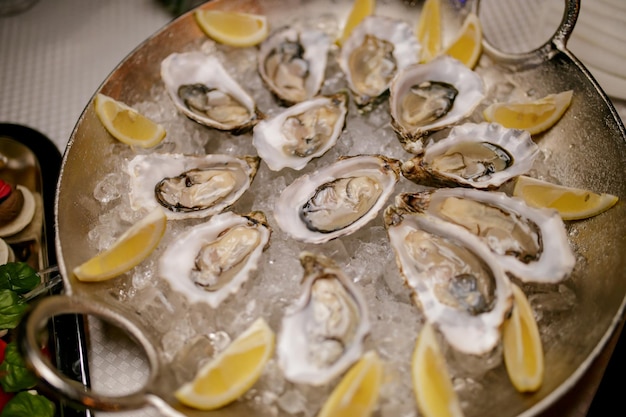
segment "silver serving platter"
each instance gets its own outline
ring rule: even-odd
[[[625,197],[626,134],[618,115],[605,94],[580,62],[566,48],[567,39],[574,27],[579,9],[579,1],[566,0],[563,20],[552,38],[536,50],[522,54],[508,54],[497,51],[485,38],[484,52],[477,70],[483,77],[489,91],[502,84],[512,85],[517,90],[537,97],[570,89],[574,90],[574,98],[570,108],[555,127],[535,138],[545,157],[535,174],[549,174],[553,180],[568,185],[616,195],[621,199],[615,207],[596,217],[567,224],[571,244],[576,253],[577,265],[570,278],[558,285],[525,288],[530,295],[552,307],[546,308],[538,301],[532,306],[541,313],[538,320],[544,343],[546,369],[544,382],[540,390],[532,394],[519,394],[510,383],[502,364],[481,376],[478,388],[461,394],[465,416],[531,416],[542,412],[571,389],[602,350],[623,315],[626,292],[626,259],[623,255],[626,249]],[[81,313],[95,315],[125,329],[145,351],[151,373],[144,387],[128,395],[114,396],[102,395],[70,382],[48,364],[35,349],[28,349],[29,360],[54,392],[84,406],[98,410],[125,410],[151,405],[164,415],[223,416],[264,415],[248,401],[239,401],[218,411],[208,412],[193,411],[178,404],[172,394],[181,381],[174,361],[164,353],[158,323],[148,320],[134,308],[132,299],[120,295],[120,280],[129,285],[129,277],[97,284],[80,283],[71,274],[72,269],[98,252],[86,238],[109,207],[93,198],[94,187],[108,174],[121,170],[120,146],[106,133],[95,114],[92,100],[86,107],[75,127],[64,155],[56,205],[56,249],[67,295],[45,299],[29,316],[25,344],[34,346],[37,333],[54,313]],[[160,63],[169,53],[201,48],[206,38],[195,23],[191,12],[176,19],[139,46],[114,70],[97,91],[132,105],[151,100],[155,87],[160,85]],[[347,16],[352,0],[233,0],[210,2],[200,7],[222,7],[266,14],[273,28],[292,21],[329,14],[336,15],[340,21]],[[452,37],[468,10],[475,8],[480,12],[480,2],[444,0],[444,39]],[[422,2],[389,1],[378,5],[377,13],[416,21]],[[412,341],[420,325],[417,321],[414,328],[405,330]],[[398,275],[398,270],[390,264],[388,275]],[[298,279],[302,272],[297,268],[293,274]]]

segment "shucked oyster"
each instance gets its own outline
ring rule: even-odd
[[[453,128],[448,137],[437,142],[430,142],[424,151],[423,155],[414,157],[402,165],[403,176],[419,184],[443,186],[460,186],[484,189],[495,189],[510,179],[530,171],[540,150],[527,131],[507,128],[495,123],[466,123]]]
[[[411,65],[398,72],[391,83],[389,100],[392,119],[392,125],[406,151],[415,154],[421,154],[423,147],[423,138],[431,132],[442,129],[459,121],[465,117],[469,116],[484,97],[484,84],[480,76],[457,60],[448,56],[443,55],[427,63]]]
[[[190,302],[205,302],[215,308],[231,294],[235,293],[247,280],[252,272],[256,270],[260,257],[270,238],[270,230],[264,214],[260,212],[254,212],[244,216],[237,215],[231,212],[227,212],[213,216],[208,222],[193,227],[180,236],[166,248],[159,260],[158,270],[159,276],[167,280],[175,291],[181,292]]]
[[[348,96],[344,93],[338,93],[332,96],[321,96],[293,105],[270,119],[263,120],[255,126],[253,136],[253,144],[261,157],[272,171],[277,171],[287,167],[297,170],[303,169],[311,159],[321,156],[334,145],[343,130],[348,109]]]
[[[277,345],[279,363],[287,379],[293,382],[317,385],[325,384],[345,370],[361,356],[363,351],[363,340],[369,332],[370,327],[365,300],[357,288],[332,260],[321,255],[304,252],[300,256],[300,261],[304,269],[303,281],[305,289],[293,310],[286,314],[282,322],[282,328]]]
[[[187,52],[185,53],[173,53],[164,59],[161,64],[161,76],[167,91],[177,108],[181,110],[186,116],[204,125],[218,129],[237,132],[245,130],[255,124],[259,117],[254,100],[228,73],[217,58],[200,52]]]
[[[355,102],[360,106],[365,106],[371,103],[388,90],[391,80],[399,70],[418,61],[421,47],[416,38],[411,27],[404,21],[376,15],[365,17],[359,25],[353,29],[350,36],[343,44],[339,58],[339,64],[347,79],[349,87],[354,95]]]
[[[395,206],[389,206],[384,213],[385,224],[398,266],[407,284],[413,290],[413,298],[429,321],[437,326],[450,344],[457,350],[469,354],[481,355],[492,350],[500,340],[500,327],[512,304],[511,284],[503,269],[494,256],[479,238],[462,228],[429,215],[411,212]]]
[[[406,210],[413,212],[423,212],[462,227],[479,237],[497,257],[503,268],[523,281],[530,282],[555,283],[567,277],[575,265],[575,258],[570,247],[565,227],[557,211],[528,207],[522,199],[510,197],[503,193],[466,189],[452,188],[409,194],[401,194],[396,197],[396,204]]]
[[[258,57],[259,73],[270,90],[280,99],[289,104],[297,103],[314,97],[320,90],[324,77],[330,43],[330,38],[323,32],[312,29],[299,30],[289,27],[285,27],[273,33],[261,44]]]
[[[297,240],[312,243],[322,243],[341,236],[353,233],[375,217],[393,191],[399,177],[399,161],[379,155],[361,155],[341,158],[336,162],[317,171],[298,178],[283,190],[274,207],[274,216],[281,229]]]
[[[239,158],[228,155],[211,154],[202,156],[195,156],[179,154],[142,154],[134,157],[128,164],[128,172],[130,176],[130,206],[135,210],[143,208],[150,209],[161,206],[169,219],[200,218],[218,213],[234,203],[249,187],[257,171],[260,158],[249,156]]]

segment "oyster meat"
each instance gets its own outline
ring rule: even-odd
[[[529,207],[523,200],[509,196],[500,192],[492,192],[470,189],[449,188],[417,193],[398,194],[395,204],[408,211],[422,212],[457,225],[478,236],[490,249],[498,259],[503,268],[524,282],[555,283],[565,279],[572,271],[575,264],[575,258],[568,239],[564,223],[556,211]]]
[[[130,176],[130,203],[134,210],[155,208],[161,206],[169,219],[199,218],[209,216],[220,212],[234,203],[249,187],[256,174],[260,159],[252,156],[238,157],[227,155],[212,154],[201,156],[178,154],[142,154],[134,157],[128,164],[128,172]]]
[[[460,186],[484,189],[495,189],[507,181],[530,170],[539,152],[539,147],[535,144],[527,131],[507,128],[495,123],[466,123],[453,128],[447,137],[436,142],[430,142],[422,155],[416,156],[403,163],[402,172],[405,177],[419,184],[441,186]]]
[[[300,261],[304,269],[303,284],[305,289],[298,301],[284,317],[277,344],[277,352],[279,363],[287,379],[292,382],[319,385],[325,384],[344,371],[353,363],[360,358],[363,352],[363,340],[369,332],[370,327],[365,300],[356,286],[330,258],[306,252],[300,254]]]
[[[294,239],[311,243],[322,243],[341,236],[351,234],[366,224],[376,216],[393,191],[400,176],[399,161],[379,155],[359,155],[341,158],[336,162],[317,171],[298,178],[282,191],[274,207],[274,216],[280,228]]]
[[[495,257],[479,238],[462,228],[426,214],[410,212],[396,206],[388,206],[384,214],[385,225],[401,273],[413,293],[414,300],[428,320],[436,325],[453,348],[466,354],[481,355],[489,352],[500,342],[500,327],[512,305],[512,293],[511,284],[504,270]]]
[[[279,99],[288,104],[298,103],[312,98],[317,95],[321,87],[326,69],[327,57],[331,42],[329,36],[323,32],[313,29],[305,29],[301,30],[291,27],[284,27],[272,33],[261,45],[259,51],[258,66],[259,74],[268,87]]]
[[[353,93],[355,102],[360,106],[367,106],[388,90],[391,81],[398,71],[412,64],[418,62],[421,46],[417,40],[410,25],[403,21],[383,16],[372,15],[364,18],[359,25],[355,27],[342,46],[338,62],[346,77],[350,89]]]
[[[199,52],[187,52],[183,53],[172,53],[161,62],[161,76],[170,97],[178,109],[189,118],[207,126],[236,133],[244,131],[254,125],[260,117],[254,100],[231,76],[216,57]]]
[[[483,79],[475,72],[468,68],[459,61],[446,55],[443,55],[427,63],[411,65],[399,71],[391,82],[389,99],[392,124],[405,150],[410,153],[421,154],[424,145],[423,138],[433,131],[439,130],[458,122],[472,113],[485,96]]]
[[[165,250],[159,259],[158,268],[159,276],[168,281],[172,288],[182,294],[191,302],[204,302],[216,309],[222,301],[232,294],[236,293],[249,278],[252,272],[256,270],[263,251],[268,244],[271,232],[264,214],[260,212],[253,212],[244,216],[228,212],[213,216],[208,222],[192,227],[178,237]]]
[[[271,170],[278,171],[286,167],[298,170],[303,169],[311,159],[321,156],[334,145],[343,130],[348,109],[348,95],[344,93],[338,93],[331,96],[321,96],[293,105],[270,119],[263,120],[255,126],[253,134],[253,144],[257,150],[259,155],[266,163]]]

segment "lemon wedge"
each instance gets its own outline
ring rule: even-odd
[[[544,372],[544,361],[542,345],[537,325],[530,305],[523,291],[517,285],[512,284],[514,303],[511,316],[503,323],[503,348],[504,360],[508,375],[515,388],[521,392],[532,392],[538,390],[542,383]]]
[[[563,220],[576,220],[588,218],[599,214],[609,209],[617,203],[619,199],[614,195],[603,193],[597,193],[584,189],[558,185],[526,176],[519,176],[516,181],[512,195],[522,198],[529,206],[536,207],[552,208],[557,210]]]
[[[354,365],[350,369],[335,388],[325,403],[317,417],[341,417],[345,416],[356,417],[366,417],[371,415],[378,401],[379,391],[383,373],[383,365],[381,360],[375,351],[369,351],[363,355],[361,359]]]
[[[253,46],[258,44],[265,40],[269,32],[269,26],[266,17],[262,15],[230,11],[212,10],[197,10],[194,15],[197,23],[206,35],[215,40],[226,45],[238,47],[244,47]]]
[[[469,68],[473,69],[478,62],[482,51],[482,28],[478,16],[474,13],[469,13],[459,31],[457,36],[445,50],[444,53],[460,61]]]
[[[375,0],[354,0],[352,7],[344,26],[342,33],[337,41],[337,45],[342,45],[345,41],[350,35],[353,29],[366,17],[372,14],[375,8]]]
[[[440,53],[441,47],[441,28],[440,5],[440,0],[426,0],[421,11],[416,29],[416,35],[418,40],[422,46],[421,59],[422,62],[427,62],[431,60]]]
[[[444,358],[437,341],[434,329],[430,323],[426,323],[418,336],[412,358],[412,375],[413,385],[418,407],[422,415],[426,417],[458,417],[463,415],[458,398],[451,381]]]
[[[153,121],[141,114],[131,107],[104,94],[98,93],[95,99],[95,110],[96,114],[107,131],[118,140],[126,144],[145,148],[149,148],[154,146],[161,142],[166,135],[165,129],[159,124]]]
[[[508,128],[525,129],[531,134],[536,134],[545,131],[554,125],[563,115],[571,103],[573,92],[570,90],[555,94],[551,94],[537,100],[525,102],[493,103],[483,110],[483,116],[487,121],[498,123]]]
[[[251,388],[261,375],[265,365],[274,352],[275,334],[263,319],[259,318],[254,322],[225,349],[200,369],[193,380],[181,386],[175,393],[175,397],[184,405],[201,410],[213,410],[233,402]]]
[[[135,224],[124,233],[107,249],[75,268],[73,272],[78,280],[91,282],[103,281],[117,276],[128,271],[143,261],[158,245],[165,231],[167,221],[163,211],[160,207],[155,209]]]

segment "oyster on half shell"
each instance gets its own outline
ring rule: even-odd
[[[507,128],[495,123],[466,123],[453,128],[447,137],[436,142],[430,142],[422,155],[413,157],[402,164],[402,172],[405,177],[418,184],[440,186],[460,186],[484,189],[495,189],[507,181],[530,170],[540,150],[527,131]]]
[[[285,188],[274,205],[274,217],[281,229],[295,239],[311,243],[322,243],[341,236],[353,233],[374,218],[382,208],[393,191],[400,176],[399,161],[380,155],[360,155],[349,157],[344,157],[332,164],[298,178]]]
[[[298,301],[284,317],[277,344],[277,351],[279,363],[287,379],[293,382],[315,385],[325,384],[345,370],[363,354],[363,341],[370,329],[366,303],[359,290],[332,260],[324,256],[306,252],[300,254],[300,261],[304,269],[303,281],[304,291]]]
[[[385,226],[401,273],[413,293],[413,299],[429,321],[435,324],[452,347],[467,354],[480,355],[490,352],[500,341],[500,327],[512,305],[512,291],[509,279],[497,259],[478,237],[464,229],[427,214],[410,212],[396,206],[388,206],[384,214]]]
[[[199,52],[187,52],[183,53],[172,53],[161,62],[161,77],[168,93],[173,102],[182,113],[201,124],[221,130],[232,131],[236,133],[244,131],[254,125],[260,117],[254,100],[231,76],[216,57]]]
[[[396,132],[402,145],[407,152],[417,154],[422,152],[424,144],[424,137],[434,131],[439,130],[456,123],[470,115],[485,96],[483,80],[477,73],[468,68],[459,61],[446,55],[443,55],[427,63],[411,65],[399,71],[391,82],[389,99],[392,122],[392,126]]]
[[[379,97],[388,90],[390,82],[399,70],[412,64],[418,62],[421,46],[417,40],[410,25],[403,21],[383,16],[372,15],[364,18],[358,26],[354,28],[350,35],[343,44],[338,61],[341,68],[346,76],[349,87],[353,93],[355,102],[360,106],[366,106],[372,103]]]
[[[215,308],[230,295],[236,293],[256,269],[263,251],[268,245],[271,232],[263,212],[253,212],[247,215],[238,215],[231,212],[226,212],[213,216],[208,222],[192,227],[176,238],[165,250],[159,259],[158,268],[159,276],[168,281],[172,288],[182,294],[191,302],[204,302]]]
[[[253,143],[259,155],[266,163],[271,170],[278,171],[286,167],[299,170],[305,167],[309,161],[322,155],[334,145],[343,130],[348,109],[348,94],[341,92],[330,96],[320,96],[296,104],[284,110],[275,116],[260,122],[255,126],[253,133]]]
[[[149,209],[161,206],[169,219],[202,218],[218,213],[235,203],[250,186],[256,174],[260,159],[252,156],[236,157],[228,155],[212,154],[201,156],[178,154],[142,154],[134,157],[129,163],[127,168],[130,179],[130,202],[132,210]]]
[[[575,265],[575,257],[570,247],[565,225],[556,211],[529,207],[523,200],[498,192],[492,192],[469,189],[452,188],[412,193],[398,194],[395,204],[410,212],[423,212],[459,226],[476,235],[484,242],[494,254],[504,269],[524,282],[553,283],[561,281],[571,273]]]
[[[261,77],[268,87],[279,99],[288,104],[298,103],[312,98],[317,95],[323,82],[326,68],[327,57],[331,42],[329,36],[323,32],[313,29],[305,29],[299,30],[292,27],[284,27],[272,33],[260,46],[258,57],[258,70]]]

